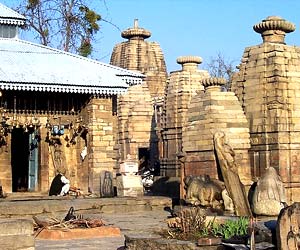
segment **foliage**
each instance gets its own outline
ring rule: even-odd
[[[91,42],[94,38],[95,33],[101,29],[98,23],[101,19],[101,16],[87,6],[87,0],[23,0],[17,9],[22,14],[27,18],[27,29],[33,29],[37,35],[36,36],[39,40],[41,44],[48,46],[56,47],[63,50],[75,53],[79,53],[85,56],[91,55],[92,50],[92,46]]]
[[[243,236],[248,234],[249,220],[247,217],[239,217],[239,219],[237,220],[228,220],[223,224],[212,223],[209,230],[212,234],[214,236],[221,237],[225,239],[228,239],[234,236]]]
[[[225,86],[224,87],[225,89],[230,90],[230,86],[232,77],[235,71],[234,62],[235,61],[226,59],[224,55],[223,56],[220,52],[215,56],[217,57],[211,57],[209,62],[206,65],[206,67],[212,77],[218,77],[225,78],[227,82]]]
[[[215,217],[211,222],[206,223],[205,211],[198,207],[194,207],[191,209],[182,210],[176,218],[176,225],[171,226],[167,233],[168,237],[183,240],[193,240],[197,239],[201,237],[219,237],[225,239],[229,239],[235,236],[244,236],[248,234],[249,218],[245,217],[240,217],[236,220],[228,220],[221,224],[215,222]]]

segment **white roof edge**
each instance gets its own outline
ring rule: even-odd
[[[22,26],[25,23],[26,17],[20,14],[14,10],[1,3],[0,4],[0,18],[2,19],[9,20],[13,21],[14,19],[18,21],[23,21],[23,22]]]
[[[90,86],[67,86],[55,84],[46,84],[48,85],[37,83],[39,84],[32,84],[34,83],[29,84],[23,83],[1,82],[0,83],[0,89],[7,90],[31,91],[46,92],[53,92],[70,93],[91,94],[106,94],[117,95],[123,93],[127,91],[127,88],[118,87],[114,87],[116,88],[110,86],[106,87]]]

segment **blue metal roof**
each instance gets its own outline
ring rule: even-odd
[[[1,3],[0,4],[0,23],[3,24],[10,24],[20,26],[24,25],[25,23],[26,18],[22,15],[9,8]]]
[[[18,39],[14,39],[0,38],[0,89],[25,90],[60,92],[88,93],[93,94],[118,94],[126,91],[129,85],[141,84],[145,75],[136,72],[127,70],[94,60],[41,45]]]

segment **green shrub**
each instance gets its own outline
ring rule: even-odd
[[[218,224],[214,223],[210,225],[210,229],[211,233],[215,236],[225,238],[223,239],[228,239],[234,236],[243,236],[248,234],[249,218],[245,217],[239,217],[239,219],[237,220],[228,220],[223,224]]]

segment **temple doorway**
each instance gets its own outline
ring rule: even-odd
[[[139,165],[139,169],[145,169],[143,168],[147,169],[149,166],[149,149],[147,148],[138,148]]]
[[[36,191],[38,179],[38,145],[37,134],[36,130],[29,132],[21,128],[13,128],[11,135],[11,156],[12,178],[12,192],[19,192]]]

